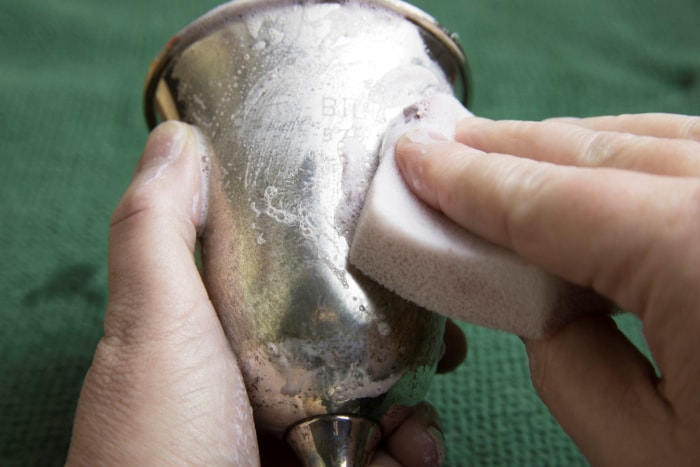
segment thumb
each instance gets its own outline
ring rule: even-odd
[[[171,121],[160,125],[150,136],[131,183],[113,214],[110,229],[109,270],[110,302],[105,325],[105,336],[133,343],[154,338],[163,328],[176,323],[198,304],[208,304],[209,300],[193,261],[198,226],[204,221],[207,183],[203,179],[206,172],[206,146],[196,129],[182,123]]]
[[[109,266],[109,301],[104,326],[105,334],[99,344],[82,389],[75,420],[68,464],[101,465],[167,465],[184,463],[196,465],[257,465],[258,457],[252,415],[239,369],[219,321],[201,280],[193,258],[197,228],[202,221],[206,186],[202,174],[207,170],[204,143],[194,128],[181,123],[169,122],[161,125],[151,134],[131,184],[114,213],[110,231]]]
[[[566,326],[552,337],[541,340],[525,340],[533,385],[553,415],[593,465],[637,466],[648,465],[664,465],[663,458],[654,458],[661,455],[657,441],[668,435],[672,415],[671,410],[657,390],[659,381],[651,364],[621,332],[612,318],[606,315],[593,314],[579,319]]]

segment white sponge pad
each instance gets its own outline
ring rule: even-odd
[[[408,108],[389,125],[382,144],[379,165],[366,196],[352,242],[349,259],[359,270],[404,298],[430,310],[454,318],[528,337],[540,337],[548,335],[599,299],[590,292],[567,283],[527,263],[513,253],[469,233],[416,198],[405,184],[394,159],[394,147],[401,135],[414,128],[437,132],[453,139],[456,122],[471,115],[453,96],[439,94]]]

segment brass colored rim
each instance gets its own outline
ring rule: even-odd
[[[146,78],[143,105],[147,125],[151,130],[157,125],[158,121],[155,99],[162,76],[176,57],[192,44],[216,31],[232,20],[240,18],[253,9],[299,4],[318,3],[345,3],[349,0],[234,0],[215,8],[191,23],[175,35],[171,39],[150,65]],[[399,14],[415,24],[435,38],[447,48],[459,64],[459,77],[462,87],[462,101],[466,104],[471,93],[468,64],[465,54],[453,35],[446,30],[431,16],[414,6],[399,0],[350,0],[356,2],[381,7]]]

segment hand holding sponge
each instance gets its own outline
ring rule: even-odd
[[[433,131],[453,139],[456,122],[472,115],[453,96],[437,94],[408,108],[388,126],[380,150],[380,162],[365,199],[352,241],[349,259],[361,271],[397,294],[427,309],[450,317],[532,338],[549,335],[578,314],[601,302],[601,298],[590,291],[568,283],[524,261],[514,253],[469,233],[442,214],[427,206],[415,196],[404,182],[394,159],[394,148],[400,136],[412,130]]]

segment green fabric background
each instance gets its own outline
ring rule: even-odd
[[[106,297],[106,253],[109,216],[127,184],[147,135],[141,109],[141,91],[148,64],[174,32],[216,4],[216,0],[119,0],[0,0],[0,466],[63,464],[79,388],[99,336]],[[539,119],[559,115],[581,116],[652,111],[700,114],[700,0],[590,0],[578,2],[562,0],[427,0],[415,2],[460,36],[470,60],[474,84],[472,111],[491,118]],[[541,403],[530,385],[524,351],[517,337],[465,324],[470,344],[469,359],[457,372],[437,379],[428,397],[443,414],[451,466],[586,465],[584,460]],[[637,321],[622,317],[623,326],[642,347]]]

